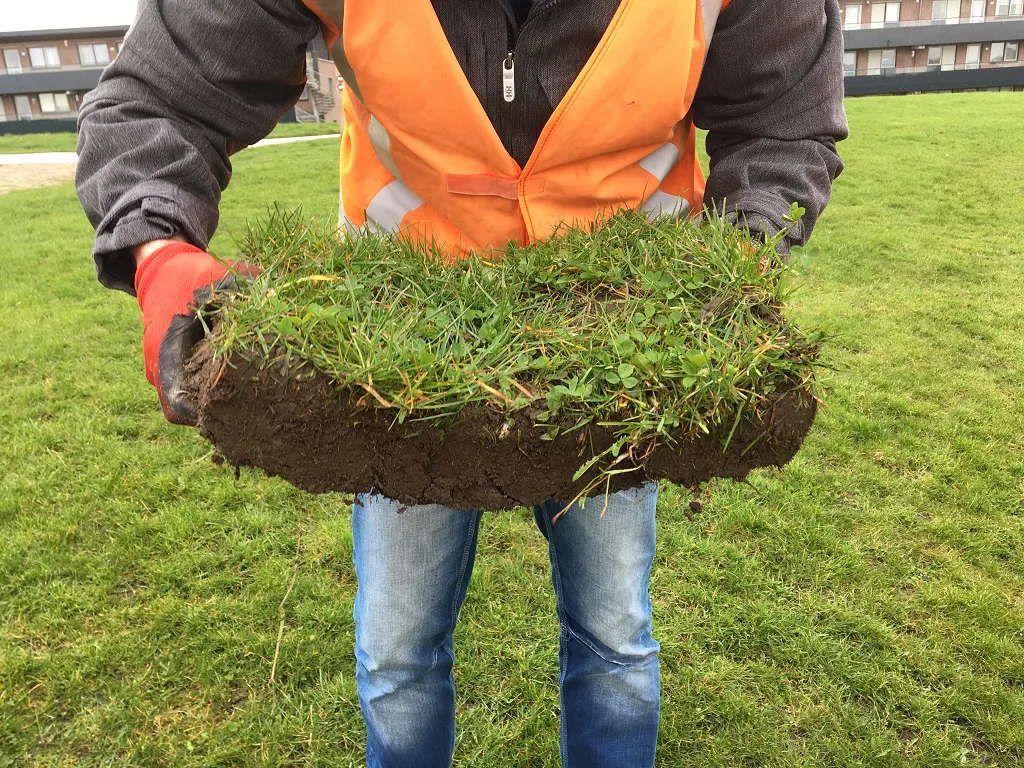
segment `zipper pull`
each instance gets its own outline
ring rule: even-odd
[[[515,96],[514,67],[514,55],[512,51],[509,51],[502,65],[503,75],[503,94],[505,102],[513,103]]]

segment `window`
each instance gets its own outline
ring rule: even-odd
[[[967,46],[966,59],[966,69],[977,69],[980,67],[981,51],[981,44],[973,44]]]
[[[861,5],[847,5],[845,13],[845,29],[859,29],[861,22]]]
[[[879,49],[873,49],[868,51],[867,75],[881,75],[881,67],[882,51]]]
[[[36,69],[59,68],[61,64],[58,50],[56,46],[50,46],[46,47],[33,47],[29,48],[29,55],[32,68]]]
[[[898,25],[900,20],[901,6],[901,2],[888,2],[884,3],[875,3],[871,8],[871,28],[879,28]]]
[[[17,117],[18,120],[31,120],[32,118],[31,106],[29,98],[27,95],[16,95],[14,98]]]
[[[990,63],[1010,62],[1014,62],[1018,60],[1019,46],[1017,42],[1006,42],[1008,43],[998,42],[991,45]]]
[[[857,62],[857,51],[846,51],[844,53],[843,62],[844,76],[852,76],[856,74]]]
[[[995,16],[1016,16],[1024,14],[1024,0],[997,0]]]
[[[875,3],[869,7],[871,20],[870,27],[873,28],[880,28],[884,26],[886,8],[884,3]]]
[[[955,44],[945,46],[933,46],[928,48],[928,72],[941,71],[948,71],[955,68],[956,48]]]
[[[40,108],[43,113],[69,113],[71,110],[68,98],[65,93],[40,93],[39,98]]]
[[[955,69],[956,53],[956,45],[945,45],[941,47],[941,71],[949,71]]]
[[[22,71],[21,61],[18,49],[9,48],[3,50],[5,67],[7,72],[10,74],[20,74]]]
[[[955,23],[959,21],[960,11],[960,0],[934,0],[932,7],[932,17],[933,23]]]
[[[980,22],[984,21],[986,12],[987,0],[972,0],[971,11],[971,22]]]
[[[83,67],[100,66],[108,64],[110,60],[107,44],[99,43],[93,44],[78,44],[80,62]]]
[[[881,53],[881,70],[890,70],[895,68],[896,53],[895,49],[883,49]]]

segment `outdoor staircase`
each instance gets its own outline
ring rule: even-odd
[[[333,108],[336,98],[332,88],[321,81],[320,72],[314,67],[312,57],[307,57],[307,89],[310,102],[313,108],[313,115],[300,115],[300,120],[308,122],[321,122],[324,116]]]

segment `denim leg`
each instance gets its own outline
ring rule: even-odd
[[[560,628],[561,747],[563,768],[649,768],[654,765],[660,710],[659,644],[652,638],[652,618],[648,587],[655,549],[655,516],[657,485],[650,483],[640,488],[609,495],[605,511],[605,495],[593,496],[582,506],[574,505],[553,524],[552,520],[564,507],[564,502],[549,502],[534,509],[536,521],[548,541]]]
[[[476,550],[480,513],[429,505],[405,507],[380,495],[359,495],[353,509],[354,560],[358,583],[355,605],[357,690],[367,731],[367,767],[372,768],[447,768],[451,763],[455,737],[455,705],[453,631],[466,594]]]

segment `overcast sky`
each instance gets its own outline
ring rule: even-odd
[[[30,30],[127,25],[133,21],[137,0],[0,0],[0,31],[26,31]]]

